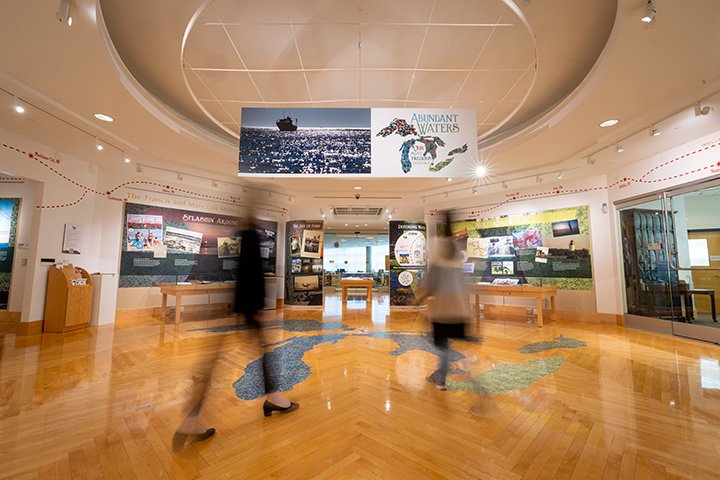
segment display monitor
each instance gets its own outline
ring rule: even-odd
[[[579,234],[579,227],[577,218],[572,220],[557,222],[552,223],[552,231],[554,237],[558,237]]]
[[[463,266],[463,272],[468,273],[474,273],[475,264],[473,263],[464,263]]]

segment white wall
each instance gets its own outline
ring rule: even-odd
[[[687,216],[687,227],[689,230],[720,229],[720,195],[705,195],[701,196],[685,196],[685,205]]]
[[[0,184],[0,198],[20,198],[21,202],[17,228],[16,245],[13,261],[8,312],[21,312],[25,289],[24,287],[28,265],[23,265],[23,261],[28,261],[30,249],[17,247],[21,244],[29,244],[33,243],[32,235],[33,217],[35,213],[36,198],[39,187],[35,182],[28,181],[21,183]]]

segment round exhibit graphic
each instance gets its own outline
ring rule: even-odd
[[[413,276],[411,272],[407,271],[402,271],[398,276],[398,281],[401,285],[406,287],[411,285],[413,280]]]
[[[396,261],[402,266],[425,266],[427,259],[426,239],[423,233],[418,231],[407,231],[402,234],[395,243],[394,253]]]

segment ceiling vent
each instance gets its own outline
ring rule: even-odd
[[[382,212],[384,211],[384,207],[332,207],[332,211],[335,216],[367,217],[377,217],[381,216]]]

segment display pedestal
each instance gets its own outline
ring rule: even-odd
[[[43,332],[59,333],[87,327],[90,321],[93,293],[93,282],[91,277],[84,269],[75,267],[71,265],[64,265],[61,269],[54,266],[49,269],[43,328]]]
[[[93,283],[93,300],[90,326],[96,326],[114,323],[115,319],[116,305],[117,301],[118,277],[113,273],[92,273]]]
[[[264,310],[273,310],[277,308],[277,294],[278,276],[265,275],[265,289]]]

